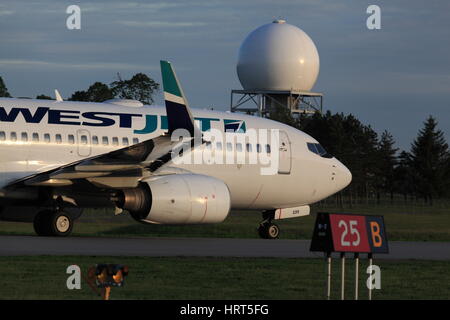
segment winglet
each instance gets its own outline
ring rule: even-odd
[[[59,102],[63,101],[63,99],[57,89],[55,89],[55,95],[56,101],[60,101]]]
[[[194,119],[191,113],[186,99],[177,77],[169,61],[160,61],[163,84],[164,96],[167,114],[169,134],[171,134],[177,129],[183,129],[188,130],[192,137],[200,132],[194,121]]]

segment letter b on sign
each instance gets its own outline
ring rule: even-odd
[[[376,222],[371,220],[370,225],[372,238],[372,242],[374,247],[381,247],[383,243],[382,239],[380,235],[380,225]]]
[[[384,221],[383,217],[379,216],[366,216],[366,225],[368,237],[369,242],[372,253],[388,253],[388,243],[385,230]]]

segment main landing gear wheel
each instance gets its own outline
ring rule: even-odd
[[[264,239],[275,239],[279,237],[280,232],[280,228],[276,224],[267,222],[261,224],[258,229],[259,236]]]
[[[66,213],[62,211],[58,211],[44,210],[37,214],[34,220],[34,228],[36,233],[40,236],[57,236],[61,237],[68,236],[71,232],[73,228],[73,221],[71,217]]]

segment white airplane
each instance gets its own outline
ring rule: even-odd
[[[56,101],[45,100],[0,98],[0,220],[33,222],[36,234],[46,236],[66,236],[71,233],[75,219],[79,217],[83,208],[115,208],[116,215],[126,209],[138,222],[158,224],[202,224],[222,222],[233,208],[263,211],[263,220],[257,230],[262,238],[277,238],[280,230],[273,220],[309,215],[309,205],[325,198],[345,188],[351,181],[351,173],[343,164],[326,152],[314,138],[294,128],[272,120],[241,114],[189,108],[184,94],[170,63],[161,60],[165,106],[144,106],[140,101],[115,99],[99,103],[62,101],[58,92]],[[201,139],[173,139],[180,132],[186,132]],[[227,140],[211,136],[211,132],[221,132]],[[277,133],[263,140],[264,130]],[[273,162],[252,161],[265,157]],[[248,138],[256,132],[257,140]],[[212,158],[202,157],[207,151]]]

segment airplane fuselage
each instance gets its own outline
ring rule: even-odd
[[[166,108],[157,106],[130,107],[118,104],[104,103],[62,102],[46,100],[18,99],[0,99],[0,189],[22,178],[53,169],[87,158],[102,154],[159,136],[167,130]],[[272,174],[261,174],[261,168],[269,168],[271,164],[255,163],[248,163],[252,153],[274,153],[269,134],[267,142],[247,147],[245,142],[228,143],[224,140],[220,146],[215,142],[209,147],[224,163],[207,163],[203,162],[179,163],[169,162],[160,170],[182,170],[214,177],[223,181],[229,187],[232,208],[247,209],[267,209],[286,208],[307,205],[321,200],[342,189],[350,183],[351,175],[347,168],[333,157],[324,157],[308,149],[308,143],[319,144],[314,138],[292,127],[271,120],[241,114],[197,109],[192,109],[192,113],[198,125],[203,132],[215,130],[237,137],[253,130],[260,134],[260,130],[278,130],[282,148],[277,157],[277,167]],[[194,159],[197,153],[201,154],[208,147],[204,144],[184,156]],[[226,161],[226,153],[233,153],[232,161]],[[235,161],[240,154],[245,161]]]

